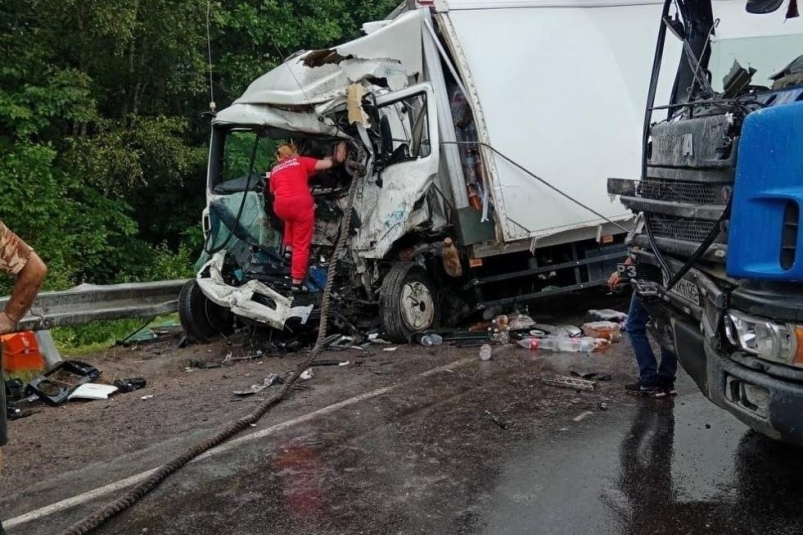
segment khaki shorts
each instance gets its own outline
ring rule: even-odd
[[[0,448],[7,443],[7,415],[5,391],[5,381],[3,380],[2,388],[0,388]],[[0,347],[0,373],[3,369],[2,347]]]

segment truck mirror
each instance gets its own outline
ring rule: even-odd
[[[753,14],[768,14],[777,11],[783,3],[783,0],[748,0],[746,4],[746,12]]]

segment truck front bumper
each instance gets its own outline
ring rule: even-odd
[[[298,318],[302,324],[306,323],[313,309],[313,305],[293,307],[293,298],[285,297],[260,281],[252,280],[238,287],[227,284],[222,274],[225,256],[225,252],[217,252],[210,261],[200,269],[197,279],[198,284],[205,296],[215,304],[228,309],[237,316],[261,323],[278,330],[284,329],[286,322],[291,318]]]
[[[697,321],[676,311],[665,303],[644,303],[654,320],[654,332],[664,346],[674,351],[684,368],[694,380],[705,395],[715,404],[731,413],[751,428],[769,437],[798,445],[803,445],[803,371],[785,367],[781,370],[783,377],[769,372],[773,367],[741,352],[724,353],[712,346],[703,335]]]

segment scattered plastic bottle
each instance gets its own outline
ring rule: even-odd
[[[483,344],[480,349],[479,356],[480,356],[480,360],[485,361],[489,361],[492,357],[492,347],[488,344]]]
[[[524,338],[518,341],[517,343],[519,346],[529,350],[537,350],[541,349],[542,340],[538,338],[533,337],[529,338]]]
[[[431,346],[440,346],[443,342],[443,338],[439,335],[435,333],[429,333],[431,334],[426,334],[422,336],[420,342],[422,346],[430,347]]]
[[[562,337],[557,339],[558,341],[558,350],[562,352],[570,352],[589,353],[597,349],[597,344],[593,338],[570,338]]]

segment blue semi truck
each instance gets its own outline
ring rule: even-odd
[[[713,1],[667,0],[663,10],[644,125],[644,153],[641,180],[609,179],[608,190],[639,216],[629,240],[636,263],[633,285],[653,317],[653,329],[662,344],[676,353],[686,371],[709,399],[761,433],[786,442],[803,444],[803,231],[799,228],[803,198],[803,26],[795,0]],[[675,77],[670,102],[655,101],[660,78]]]

